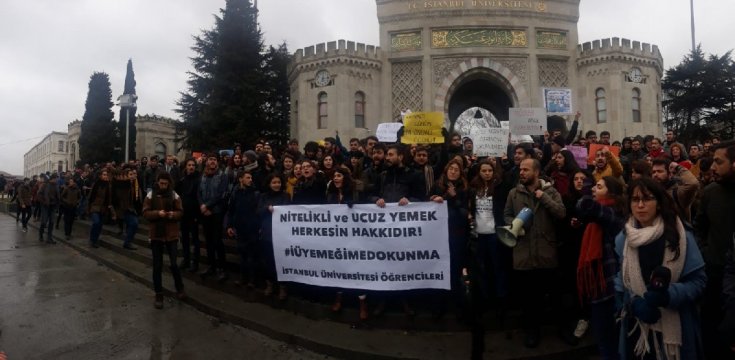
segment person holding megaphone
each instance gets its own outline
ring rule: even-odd
[[[518,288],[518,297],[522,308],[525,336],[524,345],[529,348],[538,347],[540,340],[541,310],[545,307],[540,303],[547,293],[552,293],[555,282],[554,276],[558,263],[557,257],[555,223],[564,218],[566,211],[561,196],[551,183],[540,179],[541,163],[536,159],[525,159],[520,163],[519,184],[509,193],[504,211],[505,222],[512,225],[498,228],[498,236],[501,242],[513,247],[513,267],[516,273]]]

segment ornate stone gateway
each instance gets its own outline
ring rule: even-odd
[[[578,45],[579,0],[375,0],[380,34],[379,47],[341,40],[297,50],[289,69],[292,108],[291,132],[303,141],[333,136],[336,130],[344,137],[364,137],[372,134],[380,123],[396,121],[404,110],[444,112],[446,125],[464,132],[478,124],[507,120],[509,107],[543,107],[543,88],[564,88],[572,91],[574,110],[584,113],[582,128],[586,130],[610,131],[616,140],[628,134],[661,134],[660,103],[660,80],[663,73],[661,54],[657,47],[626,39],[612,38]],[[325,77],[331,81],[320,82]]]

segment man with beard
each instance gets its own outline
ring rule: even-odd
[[[688,170],[682,166],[665,158],[654,158],[652,161],[652,178],[663,186],[671,196],[675,204],[678,208],[678,212],[683,221],[691,223],[691,206],[699,189],[699,183],[696,177]]]
[[[365,161],[366,168],[363,173],[363,182],[365,185],[365,193],[369,196],[376,196],[376,189],[378,188],[378,184],[381,175],[385,169],[385,164],[384,164],[386,148],[385,144],[377,143],[378,144],[373,144],[370,157],[371,161]]]
[[[607,176],[615,177],[622,180],[623,168],[618,158],[606,147],[604,147],[596,152],[595,157],[593,176],[596,182]]]
[[[434,167],[429,163],[429,148],[424,146],[417,146],[415,153],[413,157],[413,168],[417,170],[423,177],[425,183],[426,193],[427,198],[432,188],[433,188],[437,173],[441,174],[441,170]]]
[[[201,175],[196,168],[196,161],[191,158],[186,160],[183,177],[176,181],[176,191],[182,199],[183,213],[182,220],[180,226],[182,249],[183,258],[180,267],[181,270],[189,269],[190,272],[198,272],[200,252],[199,232],[200,212],[197,197],[201,179]],[[193,259],[191,248],[193,244]]]
[[[662,147],[661,140],[658,138],[652,138],[649,153],[648,155],[652,158],[654,159],[660,157],[667,156],[667,154]]]
[[[386,170],[379,176],[374,194],[375,194],[371,199],[377,206],[383,208],[388,203],[398,203],[399,206],[404,206],[411,202],[426,201],[426,197],[425,182],[423,176],[415,170],[405,167],[403,159],[404,159],[403,150],[399,145],[393,145],[388,148],[385,158]],[[387,300],[384,296],[380,301],[373,314],[377,317],[383,315]],[[415,315],[408,302],[405,295],[401,295],[404,312],[409,316]]]
[[[707,359],[732,359],[735,355],[730,349],[735,349],[735,264],[733,244],[735,240],[735,222],[733,216],[735,209],[735,141],[731,140],[712,147],[714,160],[711,166],[714,182],[704,188],[695,223],[696,232],[706,265],[707,281],[701,304],[702,327],[701,332]],[[716,331],[721,322],[721,335]]]
[[[519,286],[517,290],[523,313],[523,324],[525,335],[524,345],[529,348],[536,348],[540,341],[540,321],[542,316],[541,311],[544,307],[540,300],[545,298],[545,293],[551,293],[555,284],[554,277],[558,264],[556,247],[555,226],[554,222],[565,218],[566,211],[560,195],[553,185],[539,178],[541,163],[535,159],[526,159],[521,162],[518,185],[509,192],[504,210],[505,223],[510,224],[523,208],[527,208],[533,210],[533,219],[530,224],[525,224],[525,234],[518,239],[518,245],[513,248],[513,267],[516,273]]]
[[[207,255],[209,264],[209,268],[199,275],[205,277],[216,274],[220,282],[224,282],[228,277],[225,271],[225,248],[223,240],[223,222],[226,205],[225,198],[228,186],[227,175],[219,172],[219,166],[216,153],[213,152],[206,157],[206,163],[203,175],[201,179],[198,191],[198,201],[204,235],[206,242]]]
[[[695,177],[699,178],[701,166],[700,161],[702,157],[701,154],[701,150],[699,145],[695,143],[690,145],[688,154],[689,158],[693,165],[691,170]]]
[[[138,211],[139,207],[142,202],[141,190],[137,181],[137,171],[133,168],[126,167],[118,174],[112,182],[112,203],[119,218],[118,218],[120,233],[122,236],[122,226],[125,225],[125,234],[123,248],[130,250],[138,249],[131,243],[138,229]]]

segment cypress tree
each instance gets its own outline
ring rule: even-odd
[[[111,87],[108,74],[101,72],[94,72],[90,78],[88,94],[85,104],[85,112],[82,119],[80,136],[79,141],[79,154],[82,161],[89,164],[106,162],[112,160],[112,156],[116,143],[115,126],[113,120],[114,118]]]
[[[129,159],[136,159],[136,151],[135,153],[137,132],[136,129],[136,114],[137,108],[130,108],[129,111]],[[135,76],[131,59],[128,60],[123,94],[136,94],[135,86],[136,86]],[[120,140],[119,145],[121,149],[125,148],[126,118],[126,109],[121,108],[119,116],[118,129],[120,136]],[[123,160],[124,158],[124,149],[123,151]]]

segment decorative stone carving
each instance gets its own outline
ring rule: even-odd
[[[421,61],[413,62],[400,62],[392,64],[392,97],[393,101],[392,112],[393,118],[399,116],[402,110],[410,109],[416,111],[423,109],[423,88],[422,65]]]
[[[498,62],[506,67],[512,71],[524,84],[528,84],[528,63],[527,59],[523,58],[493,58],[493,60]]]
[[[539,79],[540,85],[543,87],[569,87],[568,74],[568,64],[566,60],[546,59],[539,59],[538,63]]]
[[[436,30],[432,31],[432,48],[448,48],[477,46],[492,47],[528,47],[528,41],[526,31],[522,30],[502,29],[450,29],[446,30]]]
[[[467,59],[463,58],[442,58],[438,59],[433,59],[433,67],[434,85],[439,86],[449,73],[453,70],[458,67],[460,63],[464,62]]]
[[[536,36],[537,48],[553,49],[567,49],[568,44],[566,32],[552,31],[537,31]]]
[[[435,86],[439,86],[452,70],[456,69],[461,63],[467,61],[467,58],[441,58],[433,60],[433,78]],[[524,84],[528,84],[528,61],[524,58],[492,58],[492,60],[498,62],[512,71]]]
[[[420,50],[422,47],[422,36],[420,31],[416,32],[404,33],[391,34],[391,51],[403,51]]]

